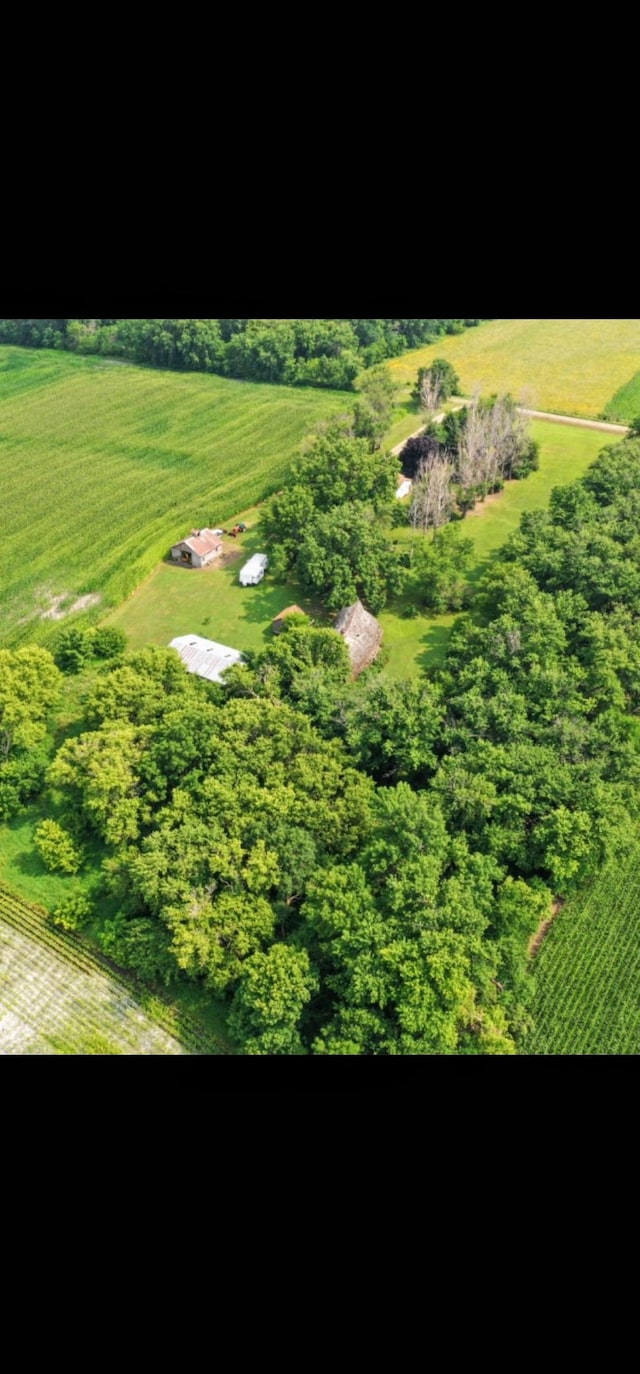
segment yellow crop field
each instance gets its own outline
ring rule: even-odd
[[[485,393],[508,390],[519,398],[524,394],[532,408],[589,418],[598,418],[616,392],[640,371],[640,319],[500,319],[486,323],[459,336],[446,337],[435,344],[405,354],[387,364],[398,382],[414,381],[420,367],[441,356],[451,361],[460,377],[464,394],[471,394],[477,386]]]

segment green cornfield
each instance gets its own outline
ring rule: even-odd
[[[569,903],[556,920],[535,962],[537,990],[532,1012],[535,1028],[521,1044],[520,1052],[529,1055],[638,1055],[640,1050],[640,845],[625,864],[615,864],[606,869],[580,897]]]
[[[625,386],[621,387],[605,408],[604,413],[605,419],[615,422],[630,423],[640,416],[640,371]]]
[[[349,398],[342,393],[244,383],[208,376],[156,371],[101,359],[4,347],[0,349],[0,489],[2,493],[3,558],[0,573],[0,642],[11,646],[34,638],[46,642],[56,622],[42,617],[53,608],[67,614],[80,598],[89,598],[94,618],[122,601],[167,553],[170,545],[195,526],[223,524],[277,487],[304,437],[324,418],[348,408]]]

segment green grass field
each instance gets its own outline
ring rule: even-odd
[[[596,419],[610,400],[640,370],[640,320],[516,320],[493,320],[458,336],[446,337],[433,345],[416,350],[391,361],[389,366],[398,383],[413,382],[420,366],[427,365],[436,355],[449,359],[458,371],[464,394],[470,394],[478,386],[485,392],[510,390],[518,399],[525,392],[531,408]]]
[[[300,588],[292,584],[276,585],[267,581],[259,586],[244,588],[239,584],[238,575],[245,561],[255,552],[265,551],[260,531],[258,508],[251,508],[235,516],[249,525],[248,533],[238,539],[234,548],[238,555],[229,566],[195,570],[164,563],[158,567],[133,596],[110,615],[105,623],[123,628],[133,649],[150,644],[167,645],[177,636],[194,633],[245,652],[264,648],[271,634],[272,621],[284,609],[295,602],[316,619],[324,619],[321,610],[306,597]]]
[[[3,510],[3,550],[0,642],[11,644],[50,634],[53,622],[40,619],[55,595],[64,610],[82,595],[99,594],[103,601],[93,618],[125,597],[192,526],[221,524],[281,482],[303,438],[325,417],[348,409],[349,399],[342,393],[270,386],[138,368],[97,359],[0,347],[0,476]]]
[[[615,422],[630,423],[640,416],[640,371],[625,386],[621,387],[613,398],[608,403],[603,413],[606,419]]]
[[[520,1045],[520,1053],[528,1055],[640,1055],[640,905],[637,897],[640,886],[640,846],[626,864],[606,868],[588,889],[565,907],[556,920],[535,961],[537,991],[532,1011],[535,1027]]]

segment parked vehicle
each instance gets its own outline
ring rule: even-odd
[[[267,555],[263,554],[255,554],[243,567],[239,575],[239,580],[242,586],[253,586],[258,584],[263,580],[269,561]]]

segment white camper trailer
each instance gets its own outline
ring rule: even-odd
[[[263,554],[255,554],[244,566],[240,572],[239,577],[240,584],[243,586],[252,586],[257,585],[263,580],[269,561],[267,555]]]

